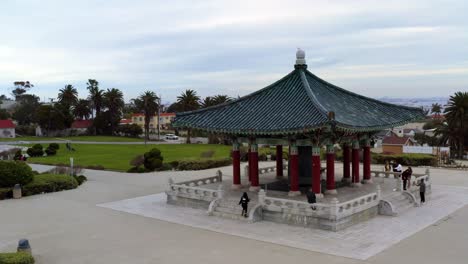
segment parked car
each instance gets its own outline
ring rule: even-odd
[[[166,134],[165,137],[166,140],[178,140],[179,138],[179,137],[173,134]]]

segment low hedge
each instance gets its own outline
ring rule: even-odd
[[[23,186],[23,190],[22,191],[24,196],[27,196],[36,194],[54,192],[64,190],[74,189],[78,187],[79,184],[75,178],[68,175],[58,174],[42,174],[33,176],[33,181]]]
[[[388,155],[372,153],[371,158],[372,156],[372,163],[377,164],[384,164],[388,161],[389,162],[394,161],[402,165],[407,166],[437,166],[437,158],[434,156],[426,154],[400,154]]]
[[[225,158],[227,159],[211,160],[193,160],[179,161],[179,163],[177,169],[180,170],[201,170],[219,167],[231,165],[232,162],[230,158]]]
[[[32,181],[33,177],[33,173],[31,168],[25,162],[19,161],[0,161],[0,187],[12,187],[16,184],[24,185]]]
[[[0,253],[0,263],[3,264],[33,264],[35,263],[34,259],[30,254],[23,252],[19,252],[17,253]]]
[[[12,196],[12,188],[0,188],[0,200],[7,199],[11,198]]]

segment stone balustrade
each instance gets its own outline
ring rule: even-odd
[[[384,171],[379,171],[371,170],[371,177],[380,177],[389,178],[391,174],[394,178],[398,178],[400,177],[402,173],[398,172]]]
[[[222,175],[221,171],[218,171],[216,176],[209,177],[177,183],[174,183],[172,179],[169,179],[169,185],[166,193],[169,197],[173,199],[177,199],[177,197],[181,197],[190,199],[199,200],[210,202],[216,199],[223,198],[224,192],[222,189],[222,185],[219,185],[218,189],[211,189],[199,187],[204,185],[222,182]]]
[[[340,219],[353,214],[366,210],[379,204],[380,200],[380,191],[372,193],[341,203],[335,198],[329,203],[318,203],[314,204],[315,210],[312,209],[312,205],[307,202],[294,200],[271,197],[266,196],[266,192],[262,190],[259,193],[259,203],[263,206],[264,210],[289,214],[294,215],[303,215],[334,220]]]
[[[277,168],[276,169],[276,165],[272,165],[274,166],[270,166],[261,168],[258,169],[258,173],[259,175],[264,174],[271,172],[275,172]],[[244,168],[244,174],[245,178],[249,179],[249,167],[247,164]],[[283,163],[283,168],[284,170],[288,170],[288,163]]]
[[[187,181],[176,183],[178,185],[182,185],[194,187],[199,186],[205,185],[209,184],[222,182],[222,175],[221,171],[218,170],[216,174],[216,176],[209,177]]]

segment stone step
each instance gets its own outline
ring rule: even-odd
[[[228,219],[244,221],[247,222],[248,220],[249,219],[245,217],[240,214],[226,213],[215,211],[213,213],[214,216],[225,218]]]
[[[220,206],[216,206],[214,210],[217,212],[227,213],[238,214],[240,215],[242,211],[242,209],[239,205],[239,208],[235,208]]]

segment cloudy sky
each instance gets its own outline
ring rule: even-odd
[[[28,80],[37,85],[31,92],[39,95],[43,98],[56,97],[58,89],[69,83],[78,88],[81,97],[86,97],[86,81],[90,78],[97,79],[103,88],[115,87],[123,90],[127,100],[136,97],[144,90],[153,90],[162,95],[164,101],[172,101],[184,89],[196,89],[201,96],[217,94],[244,95],[268,85],[292,71],[297,47],[304,48],[310,71],[332,83],[370,97],[423,97],[446,96],[456,91],[468,90],[468,1],[407,0],[403,1],[280,1],[268,0],[204,1],[82,0],[71,1],[53,0],[0,0],[0,93],[10,93],[13,81]]]

